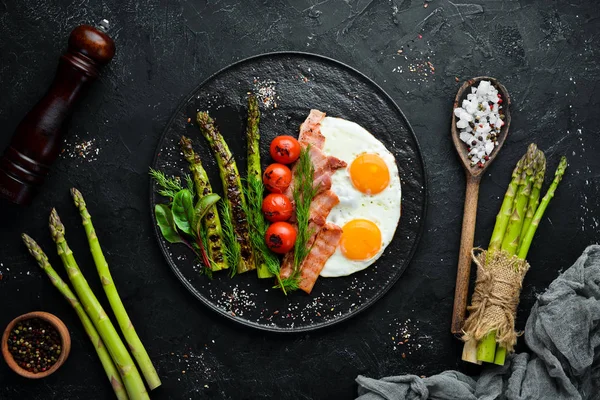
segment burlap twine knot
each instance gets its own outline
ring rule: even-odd
[[[477,276],[474,293],[472,297],[471,304],[467,309],[469,314],[463,328],[464,333],[463,340],[467,341],[473,339],[479,341],[491,331],[495,329],[497,343],[506,348],[508,352],[512,351],[520,333],[515,332],[514,325],[516,312],[519,301],[523,278],[530,267],[527,261],[520,259],[516,256],[510,256],[504,251],[495,251],[491,252],[475,247],[472,251],[473,262],[477,265]]]

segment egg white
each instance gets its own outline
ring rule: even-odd
[[[321,132],[326,138],[323,150],[325,154],[339,158],[348,164],[347,168],[337,170],[332,177],[332,191],[336,193],[340,200],[339,204],[334,207],[326,220],[342,227],[348,222],[355,219],[366,219],[374,222],[380,228],[382,239],[382,245],[378,253],[368,260],[350,260],[343,255],[339,246],[326,263],[320,275],[324,277],[333,277],[346,276],[366,268],[374,263],[382,254],[393,238],[400,218],[401,208],[401,187],[398,169],[393,154],[378,140],[364,128],[353,122],[338,118],[326,117],[321,124]],[[357,190],[352,184],[348,169],[356,157],[364,153],[376,154],[383,159],[389,169],[390,179],[388,187],[378,194],[368,195]]]

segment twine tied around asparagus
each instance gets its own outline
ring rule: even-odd
[[[471,304],[467,309],[470,315],[465,322],[463,340],[467,341],[473,339],[479,341],[491,331],[495,330],[498,344],[505,347],[508,352],[512,351],[519,335],[514,328],[515,317],[521,291],[523,279],[529,267],[527,261],[511,255],[502,250],[490,251],[475,247],[472,251],[472,258],[477,267],[477,278]]]

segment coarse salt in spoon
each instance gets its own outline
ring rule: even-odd
[[[466,173],[466,189],[460,249],[457,273],[451,330],[453,334],[461,334],[466,311],[471,264],[471,253],[473,246],[477,209],[479,188],[481,177],[498,154],[508,134],[511,119],[510,114],[510,97],[505,87],[498,82],[495,78],[482,76],[467,80],[458,90],[453,107],[451,133],[453,142]],[[462,106],[468,95],[473,94],[472,88],[477,88],[482,81],[488,81],[498,92],[498,101],[481,104],[473,111],[472,104],[466,112],[472,110],[473,120],[468,123],[469,128],[464,128],[466,117],[461,124],[462,128],[456,127],[459,121],[454,110]],[[491,127],[491,131],[487,131],[489,124],[478,124],[474,116],[486,114],[483,118],[488,121],[496,121]],[[500,112],[505,116],[500,120],[495,119],[491,111],[499,103]],[[493,150],[488,154],[485,150],[487,145],[488,150],[492,141]],[[494,126],[502,124],[499,132],[495,131]],[[481,135],[477,132],[477,127],[483,131]],[[472,132],[464,132],[468,129]],[[463,134],[461,140],[461,130]]]

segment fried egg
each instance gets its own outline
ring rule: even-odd
[[[371,265],[381,256],[393,237],[400,218],[401,188],[398,169],[393,155],[384,145],[365,129],[356,123],[339,118],[327,117],[321,123],[321,132],[325,138],[323,150],[325,154],[339,158],[347,163],[347,168],[337,170],[332,177],[332,190],[339,198],[340,202],[333,208],[328,216],[327,221],[340,226],[343,231],[341,240],[335,252],[327,261],[320,275],[324,277],[333,277],[346,276],[366,268]]]

